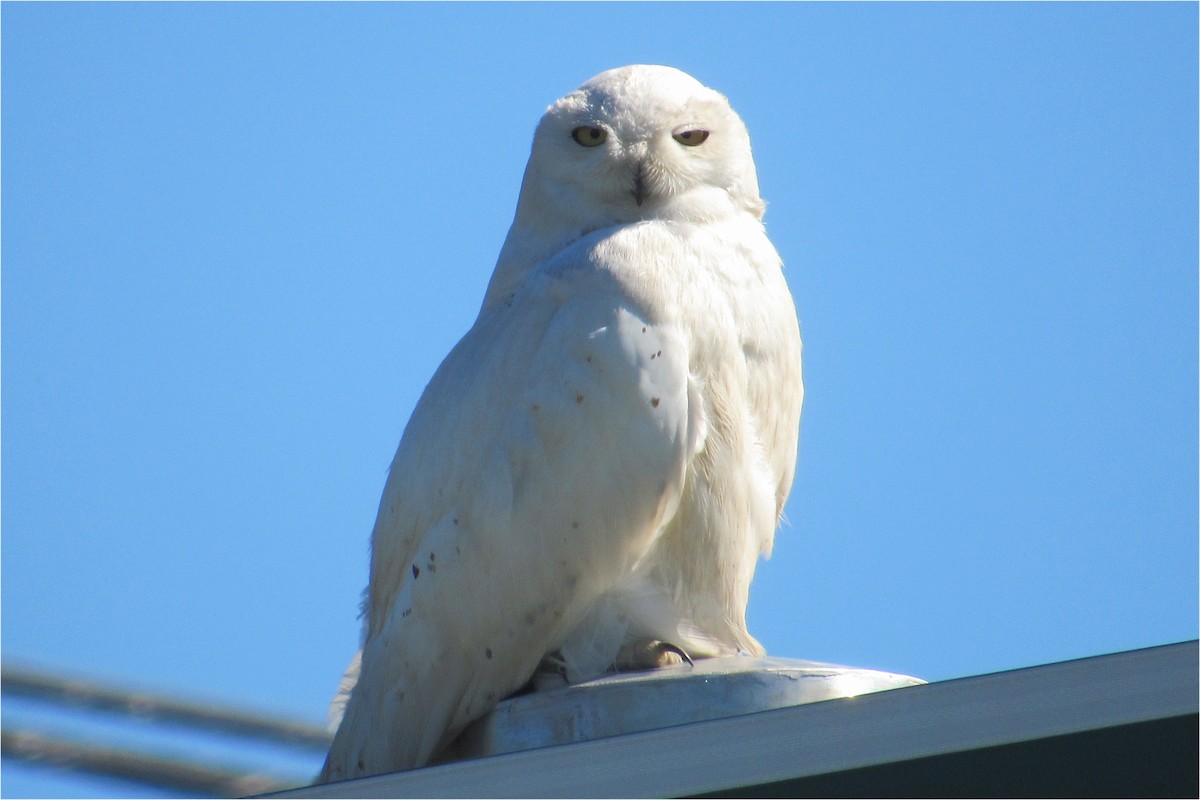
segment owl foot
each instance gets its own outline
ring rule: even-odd
[[[619,671],[634,671],[682,665],[684,663],[694,665],[693,660],[681,647],[668,642],[653,639],[635,641],[623,647],[614,662],[614,670]]]

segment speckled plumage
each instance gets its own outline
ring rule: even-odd
[[[603,73],[549,107],[537,129],[516,212],[477,321],[437,370],[409,421],[390,471],[373,533],[361,663],[352,664],[337,705],[345,710],[321,778],[333,780],[421,766],[471,721],[528,682],[540,663],[549,659],[573,682],[610,670],[622,650],[655,640],[669,643],[696,657],[763,651],[744,626],[749,587],[758,556],[767,555],[793,477],[802,394],[800,336],[780,260],[760,224],[763,211],[747,131],[724,97],[671,67],[631,66]]]

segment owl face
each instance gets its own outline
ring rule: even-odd
[[[724,97],[676,69],[654,66],[632,66],[604,72],[550,106],[537,129],[527,179],[537,180],[552,207],[583,209],[600,226],[654,218],[706,223],[741,209],[762,213],[747,131]]]

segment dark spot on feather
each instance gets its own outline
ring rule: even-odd
[[[429,555],[429,558],[431,562],[435,560],[436,558],[436,553],[432,551],[431,551]],[[455,519],[456,524],[457,523],[457,519]]]
[[[365,765],[364,760],[361,756],[357,762],[358,770],[365,770]]]
[[[577,520],[573,520],[572,523],[572,528],[574,529],[578,529],[579,527],[579,523]]]
[[[536,404],[534,404],[533,406],[532,404],[532,409],[535,413],[536,412],[540,410],[540,406]]]
[[[459,518],[455,517],[457,518],[453,518],[453,523],[454,525],[458,525],[459,523]],[[432,558],[432,553],[431,556]]]
[[[590,355],[586,356],[586,361],[589,363],[593,362],[592,361],[592,357],[593,356]]]
[[[489,660],[493,658],[493,652],[490,648],[486,648],[485,651],[485,655],[488,660],[489,658]]]
[[[576,394],[575,400],[577,404],[582,403],[584,399],[584,395],[580,394]]]
[[[407,618],[412,613],[412,609],[410,608],[406,608],[402,613],[402,618]]]
[[[653,408],[654,407],[658,407],[661,398],[653,397],[650,402]]]
[[[414,579],[418,578],[420,573],[419,567],[414,563],[412,566],[412,574]]]

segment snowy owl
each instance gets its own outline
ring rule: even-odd
[[[794,472],[802,398],[800,333],[780,258],[763,230],[763,209],[747,130],[724,96],[671,67],[635,65],[604,72],[549,106],[536,130],[514,217],[475,323],[436,371],[411,416],[390,469],[374,528],[361,645],[334,704],[344,712],[320,779],[327,781],[419,767],[434,757],[463,727],[530,682],[535,672],[553,670],[575,683],[616,669],[647,668],[696,658],[764,651],[746,629],[745,612],[757,558],[768,555]]]

